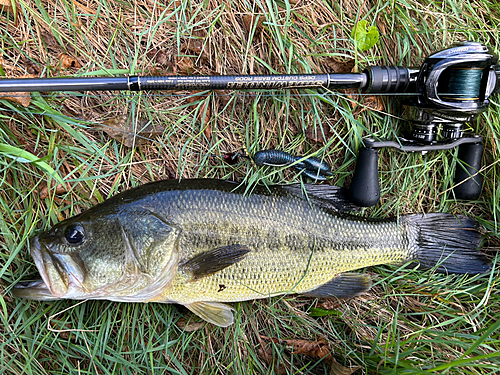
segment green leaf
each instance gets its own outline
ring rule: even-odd
[[[316,317],[318,317],[330,315],[337,315],[337,316],[341,315],[339,311],[335,310],[330,310],[319,308],[311,308],[309,314],[309,316]]]
[[[27,151],[21,149],[4,143],[0,143],[0,154],[13,159],[18,162],[23,163],[31,163],[42,169],[48,173],[58,181],[59,183],[64,184],[63,179],[58,175],[56,171],[45,162],[36,156]]]
[[[379,38],[379,34],[378,29],[374,26],[368,26],[368,21],[364,20],[360,20],[355,26],[352,31],[351,36],[354,40],[358,49],[361,51],[365,51],[371,48],[378,42]]]

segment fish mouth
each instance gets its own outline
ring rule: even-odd
[[[21,282],[15,285],[13,289],[14,296],[34,300],[51,300],[63,298],[68,290],[68,276],[65,268],[55,255],[52,255],[45,247],[41,245],[37,235],[30,240],[30,251],[42,279],[32,282]]]
[[[56,300],[58,298],[54,296],[46,285],[43,280],[36,280],[38,281],[26,282],[19,282],[13,287],[12,292],[15,297],[33,300],[44,301]]]

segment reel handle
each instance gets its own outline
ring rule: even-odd
[[[482,188],[482,176],[478,173],[481,168],[481,162],[484,146],[482,142],[473,143],[463,144],[459,146],[458,155],[458,159],[462,162],[461,164],[457,163],[455,172],[454,183],[456,185],[453,189],[456,198],[463,200],[475,200],[480,196]]]
[[[362,148],[359,152],[354,174],[349,191],[351,201],[358,206],[365,207],[373,206],[380,200],[380,188],[378,174],[378,149],[372,148]]]

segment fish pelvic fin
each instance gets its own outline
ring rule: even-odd
[[[362,294],[366,292],[370,289],[372,284],[371,279],[368,275],[355,273],[342,273],[326,283],[314,289],[301,294],[311,297],[322,298],[335,297],[343,299],[351,298]]]
[[[179,269],[191,276],[190,281],[193,281],[208,276],[242,260],[251,250],[247,247],[239,244],[235,244],[215,249],[197,256],[180,265]]]
[[[194,302],[194,303],[183,305],[195,314],[204,320],[215,325],[222,327],[227,327],[234,323],[233,309],[229,306],[221,303],[215,302]]]
[[[477,223],[469,218],[441,213],[432,213],[430,214],[418,214],[405,216],[402,221],[408,223],[408,232],[414,243],[412,251],[413,258],[424,268],[431,268],[436,267],[436,271],[442,273],[465,274],[475,274],[488,272],[491,268],[491,263],[484,254],[478,251],[480,243],[481,236],[477,229]]]

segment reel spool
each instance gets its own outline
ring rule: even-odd
[[[372,139],[364,139],[365,147],[360,150],[350,190],[351,200],[357,205],[367,207],[375,205],[380,197],[380,189],[378,179],[378,148],[391,147],[406,152],[424,152],[449,149],[459,147],[458,155],[459,161],[456,168],[453,191],[456,199],[473,200],[479,197],[482,187],[482,178],[480,174],[483,145],[482,138],[476,135],[463,135],[462,126],[473,119],[488,108],[490,96],[500,90],[500,67],[498,63],[498,56],[491,52],[488,47],[476,42],[463,42],[427,57],[418,73],[410,71],[410,85],[414,86],[418,95],[408,99],[403,103],[406,107],[406,116],[412,127],[411,135],[407,138],[400,137],[397,141],[376,141]]]

